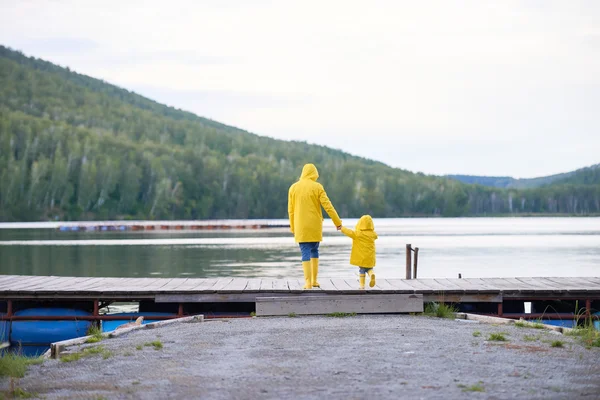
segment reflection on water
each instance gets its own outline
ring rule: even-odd
[[[284,278],[301,278],[299,252],[288,229],[204,231],[59,232],[54,229],[45,229],[43,224],[29,230],[17,225],[0,224],[0,274],[63,275],[68,276],[157,277],[219,277],[226,276]],[[600,276],[600,218],[482,218],[478,219],[375,219],[375,226],[380,237],[377,243],[377,271],[382,278],[401,278],[404,274],[404,251],[406,242],[419,248],[419,277],[457,277],[459,272],[465,277],[516,276]],[[357,275],[357,269],[348,264],[352,241],[339,233],[325,220],[325,237],[321,247],[321,262],[320,275],[324,277],[348,277]],[[357,220],[346,220],[344,225],[353,226]]]

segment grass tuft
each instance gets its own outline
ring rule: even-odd
[[[89,337],[86,341],[85,343],[95,343],[99,342],[103,340],[102,330],[98,327],[94,325],[92,325],[89,329],[87,333]]]
[[[432,303],[427,303],[424,310],[423,315],[427,316],[431,316],[441,318],[455,319],[455,313],[459,311],[455,306],[442,303],[430,302]]]
[[[161,341],[159,340],[155,340],[157,341],[149,342],[145,343],[144,346],[151,347],[149,346],[153,346],[155,350],[159,350],[163,348],[163,345]]]
[[[531,342],[539,340],[539,336],[528,335],[524,335],[523,340],[528,341],[526,342]]]
[[[28,357],[12,353],[8,353],[0,357],[0,377],[5,376],[15,378],[22,378],[25,374],[29,365],[39,364],[43,363],[44,359],[42,358],[36,358]]]
[[[463,392],[484,392],[485,390],[482,380],[476,384],[469,386],[462,384],[457,385],[460,389],[461,387]]]
[[[564,342],[559,340],[554,340],[556,341],[551,342],[551,347],[557,348],[561,348],[564,347]]]
[[[142,345],[137,345],[136,348],[136,350],[142,350],[144,346]]]
[[[481,332],[479,331],[475,331],[471,334],[475,337],[479,337],[481,336]]]
[[[491,333],[488,338],[488,341],[507,341],[507,340],[506,336],[502,333]]]
[[[352,317],[358,315],[354,312],[350,313],[339,312],[336,312],[332,313],[326,315],[329,317],[339,318],[348,317]]]
[[[71,362],[76,361],[84,357],[90,357],[96,355],[102,355],[103,359],[107,359],[114,355],[110,351],[104,348],[104,346],[95,346],[86,348],[79,352],[77,352],[63,356],[61,359],[62,362]]]
[[[292,318],[297,317],[297,314],[293,312],[292,312],[288,314],[288,317]]]
[[[33,393],[28,392],[21,388],[17,387],[12,392],[12,398],[24,399],[29,398],[37,397],[37,395]]]

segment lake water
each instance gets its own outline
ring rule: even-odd
[[[112,277],[241,277],[302,278],[299,251],[288,229],[185,231],[108,231],[61,232],[55,229],[56,223],[0,224],[0,274]],[[377,242],[377,275],[383,278],[403,278],[405,274],[405,245],[409,243],[420,248],[418,277],[456,278],[460,272],[463,277],[578,276],[600,276],[600,218],[492,218],[416,219],[374,219],[379,238]],[[351,240],[335,230],[326,219],[321,252],[320,277],[351,277],[357,275],[357,268],[349,265]],[[352,228],[357,221],[347,219],[344,224]]]

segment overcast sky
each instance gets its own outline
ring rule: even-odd
[[[548,175],[600,163],[600,1],[381,1],[226,1],[163,1],[0,0],[0,43],[134,91],[158,101],[262,135],[324,144],[408,170],[434,174],[456,173],[524,177]]]

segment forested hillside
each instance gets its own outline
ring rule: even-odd
[[[511,213],[594,213],[600,212],[600,186],[577,182],[530,190],[504,190],[461,183],[451,179],[411,173],[325,147],[262,137],[156,103],[128,91],[0,46],[0,220],[95,219],[131,218],[158,219],[249,218],[285,218],[287,213],[287,192],[289,185],[297,179],[304,163],[313,161],[319,169],[322,183],[342,217],[355,217],[365,213],[378,217],[411,216],[454,216]]]
[[[600,163],[592,166],[583,168],[577,170],[559,174],[534,178],[524,178],[518,179],[510,177],[493,177],[483,176],[461,175],[448,175],[446,176],[464,183],[473,184],[501,188],[521,189],[530,188],[535,188],[549,185],[570,183],[581,184],[600,184]]]

